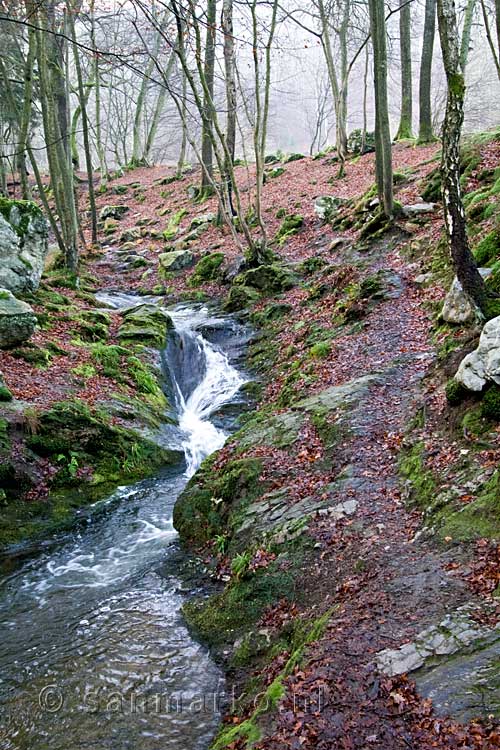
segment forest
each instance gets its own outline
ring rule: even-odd
[[[486,0],[309,0],[299,7],[295,0],[0,0],[0,750],[359,750],[497,750],[500,735],[500,1]]]

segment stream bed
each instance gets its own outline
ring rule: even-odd
[[[67,750],[107,748],[111,750],[201,750],[208,746],[219,720],[219,707],[224,688],[223,677],[205,649],[191,638],[179,612],[186,595],[176,566],[181,557],[171,519],[175,500],[204,457],[223,445],[242,400],[239,391],[245,380],[239,364],[249,334],[235,320],[216,315],[204,306],[180,306],[168,310],[176,328],[162,357],[179,426],[166,426],[161,442],[182,450],[186,460],[152,478],[118,490],[99,504],[99,513],[90,514],[86,523],[62,544],[27,560],[0,583],[0,750]],[[119,309],[144,301],[125,294],[101,293],[100,300]]]

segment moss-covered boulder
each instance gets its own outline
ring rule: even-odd
[[[193,265],[194,261],[194,255],[188,250],[174,250],[172,251],[166,252],[159,255],[159,262],[161,271],[168,273],[185,269]]]
[[[35,291],[39,285],[48,251],[48,228],[47,223],[40,209],[33,203],[29,201],[18,201],[0,198],[0,286],[16,294]]]
[[[289,238],[297,233],[304,223],[304,218],[299,214],[290,214],[285,216],[274,238],[274,242],[275,242],[281,245]]]
[[[123,322],[118,331],[118,337],[121,343],[141,344],[159,349],[164,349],[166,345],[168,331],[174,327],[171,318],[166,312],[151,304],[143,304],[122,312]]]
[[[36,315],[31,307],[26,303],[15,298],[13,294],[8,290],[4,289],[0,289],[0,348],[7,348],[15,346],[26,341],[33,335],[37,321]]]
[[[220,274],[221,268],[225,257],[223,252],[214,252],[203,257],[197,264],[189,280],[190,285],[197,286],[204,282],[216,281]]]
[[[234,285],[230,290],[224,301],[223,306],[227,312],[238,312],[250,307],[258,301],[260,297],[259,293],[254,289],[250,287],[242,285]]]
[[[296,279],[293,273],[284,266],[277,263],[272,263],[258,266],[245,271],[235,279],[235,284],[256,289],[265,293],[272,293],[281,292],[291,288],[296,284]]]
[[[112,219],[118,221],[130,210],[128,206],[124,205],[107,205],[102,208],[100,212],[99,217],[100,221],[104,222],[108,219]]]

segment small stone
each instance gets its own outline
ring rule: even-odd
[[[119,220],[130,210],[128,206],[122,205],[107,205],[102,208],[99,215],[99,220],[104,221],[109,218]]]

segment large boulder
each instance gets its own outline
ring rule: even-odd
[[[174,327],[170,316],[164,311],[154,304],[145,303],[129,308],[122,312],[123,322],[118,331],[118,337],[121,343],[137,344],[141,344],[159,349],[164,349],[167,341],[167,332]]]
[[[193,265],[194,261],[194,255],[188,250],[175,250],[169,252],[163,253],[159,255],[159,262],[163,271],[168,272],[178,271]]]
[[[15,298],[13,294],[8,290],[4,289],[0,289],[0,348],[8,348],[14,346],[27,340],[33,335],[37,321],[37,319],[32,308],[26,303]]]
[[[316,198],[314,202],[314,213],[323,221],[330,222],[338,212],[339,208],[346,203],[346,200],[340,197],[323,195]]]
[[[469,299],[464,292],[460,283],[456,276],[453,281],[450,289],[444,301],[441,313],[441,317],[444,321],[455,324],[461,324],[473,319],[475,315],[475,311]],[[483,278],[487,278],[492,272],[492,268],[480,268],[479,271]]]
[[[477,392],[481,391],[488,381],[493,381],[500,386],[500,315],[487,322],[482,331],[477,349],[463,359],[455,376],[455,380],[469,390]]]
[[[16,294],[36,291],[43,271],[45,258],[48,251],[48,230],[47,223],[40,209],[33,203],[29,201],[16,201],[3,198],[0,201],[0,286]]]

